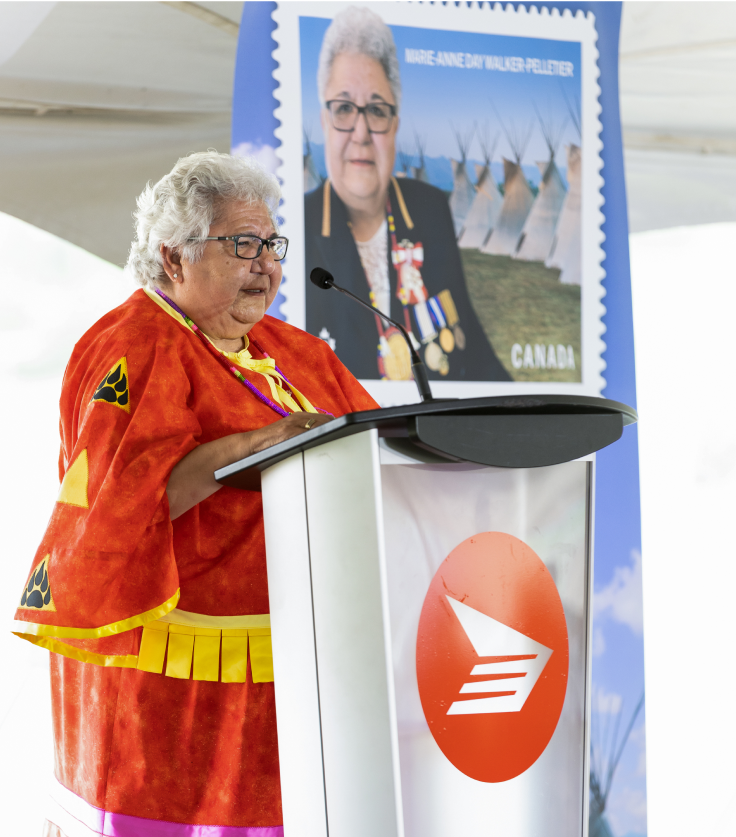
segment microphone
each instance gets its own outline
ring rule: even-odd
[[[310,272],[310,281],[318,287],[325,290],[334,289],[354,300],[374,314],[378,315],[386,322],[397,328],[404,337],[410,352],[413,376],[422,401],[434,401],[429,383],[426,368],[414,347],[404,326],[368,304],[351,292],[335,284],[334,278],[330,272],[323,268],[317,267]]]

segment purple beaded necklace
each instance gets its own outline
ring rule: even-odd
[[[155,292],[179,314],[190,328],[200,339],[211,355],[253,394],[261,401],[284,418],[291,414],[264,394],[253,384],[244,377],[241,372],[222,355],[212,344],[197,325],[165,294],[156,287]],[[255,339],[251,337],[250,341],[266,358],[270,357]],[[278,366],[274,366],[275,370],[291,388],[291,384]],[[320,413],[331,415],[325,411],[317,408]]]

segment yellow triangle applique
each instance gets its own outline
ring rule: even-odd
[[[96,389],[92,397],[93,402],[99,401],[116,405],[127,413],[130,413],[130,399],[127,361],[124,355],[113,367]]]
[[[48,569],[50,554],[47,554],[43,560],[34,568],[21,597],[19,608],[40,611],[57,611],[52,597]]]
[[[66,472],[57,498],[57,502],[73,505],[88,509],[89,505],[87,492],[89,476],[88,459],[87,449],[84,449]]]

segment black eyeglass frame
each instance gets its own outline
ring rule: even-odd
[[[288,249],[289,239],[284,236],[278,235],[274,235],[267,239],[263,239],[253,234],[237,234],[239,235],[200,238],[189,238],[188,241],[192,242],[215,241],[233,241],[235,246],[235,257],[246,260],[253,260],[259,258],[262,252],[263,246],[266,245],[273,258],[277,261],[282,261],[286,256]],[[254,256],[243,256],[238,253],[238,241],[244,239],[258,240],[260,243],[257,251]],[[283,256],[279,257],[274,253],[270,245],[274,240],[282,240],[286,242],[286,245]]]
[[[336,131],[349,133],[354,131],[360,116],[364,115],[368,132],[372,134],[385,134],[389,132],[397,112],[396,106],[382,100],[376,102],[372,102],[362,107],[347,99],[333,99],[325,102],[325,107],[330,114],[330,119],[332,126]],[[335,102],[340,102],[351,105],[356,108],[357,113],[352,128],[339,128],[334,125],[334,116],[329,106]],[[384,105],[390,109],[391,114],[388,126],[385,131],[376,131],[371,129],[369,124],[367,111],[372,106],[377,104]]]

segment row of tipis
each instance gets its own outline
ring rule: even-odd
[[[425,144],[417,133],[415,135],[415,142],[416,150],[413,154],[405,148],[400,146],[398,150],[399,163],[401,171],[396,176],[410,178],[424,182],[429,182],[424,154]],[[419,162],[416,166],[412,164],[415,158]]]
[[[491,140],[486,136],[479,134],[478,139],[482,151],[483,163],[475,165],[476,181],[474,198],[458,240],[459,247],[469,249],[480,249],[485,243],[491,231],[496,227],[503,203],[503,199],[491,170],[491,164],[498,142],[498,134]]]
[[[535,197],[522,166],[522,161],[534,128],[534,123],[520,127],[513,124],[507,126],[497,114],[514,159],[503,158],[504,174],[503,197],[492,173],[491,166],[498,136],[490,143],[488,136],[477,135],[483,155],[483,165],[476,164],[476,180],[472,202],[468,205],[468,178],[466,165],[471,135],[462,136],[455,131],[460,153],[460,160],[452,160],[454,181],[450,204],[460,247],[495,255],[504,255],[527,261],[544,261],[545,266],[560,269],[560,282],[581,285],[581,150],[579,145],[569,144],[567,151],[567,189],[557,166],[556,156],[567,121],[557,122],[544,118],[535,106],[537,119],[549,153],[547,161],[537,163],[542,178]],[[565,97],[570,119],[580,136],[580,111]]]
[[[319,174],[315,165],[312,152],[310,139],[308,131],[305,129],[303,133],[304,139],[303,169],[304,183],[304,194],[310,192],[322,185],[323,179]]]
[[[567,157],[567,172],[568,188],[556,228],[551,248],[545,262],[546,266],[561,270],[560,281],[569,284],[581,284],[581,147],[572,143],[568,148]],[[581,114],[579,103],[573,103],[561,87],[570,118],[579,138],[582,136]]]
[[[411,166],[411,176],[415,179],[424,182],[429,183],[429,178],[427,172],[424,153],[426,145],[424,141],[420,138],[418,134],[415,134],[415,140],[417,151],[416,157],[417,155],[419,166]]]
[[[462,233],[466,218],[474,201],[475,189],[467,174],[467,156],[473,136],[474,128],[464,135],[453,128],[460,153],[460,160],[451,159],[451,163],[453,175],[453,189],[449,199],[449,203],[455,230],[456,238],[460,238]]]
[[[522,161],[533,131],[533,122],[528,126],[520,127],[513,124],[507,127],[497,114],[513,156],[514,160],[503,158],[504,174],[504,200],[496,223],[493,229],[489,231],[485,241],[480,248],[481,252],[494,255],[515,255],[524,224],[534,202],[534,196],[522,166]]]
[[[545,163],[537,163],[542,176],[537,196],[525,221],[517,244],[515,257],[530,261],[541,261],[546,259],[549,255],[558,221],[567,191],[555,161],[555,157],[567,120],[554,124],[552,120],[544,119],[537,109],[537,118],[549,152],[549,160]]]

